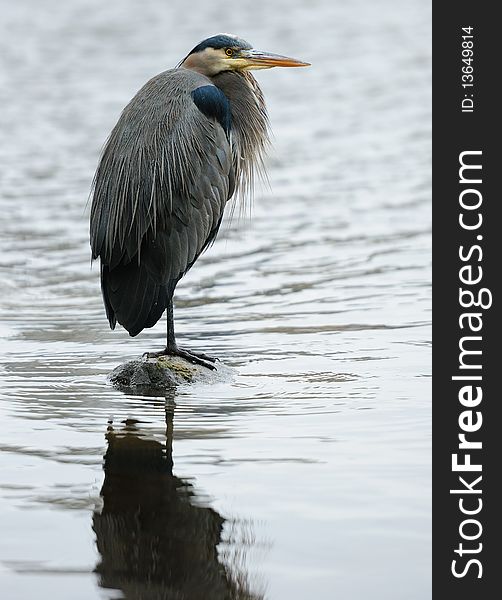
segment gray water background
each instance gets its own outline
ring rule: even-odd
[[[121,537],[125,557],[142,553],[132,587],[110,584],[98,572],[105,552],[95,530],[102,509],[103,459],[112,434],[169,454],[172,430],[173,481],[189,487],[191,514],[218,514],[225,520],[214,563],[239,574],[251,596],[273,600],[340,599],[425,600],[430,589],[430,6],[420,1],[255,0],[248,3],[72,0],[67,2],[26,0],[2,3],[0,18],[0,529],[0,588],[4,599],[162,598],[164,579],[132,538]],[[256,74],[267,99],[275,142],[268,160],[270,186],[257,189],[252,209],[224,224],[217,241],[178,287],[176,313],[178,335],[189,346],[214,354],[237,372],[233,380],[178,389],[169,399],[167,435],[164,400],[124,395],[107,385],[106,376],[117,364],[163,345],[166,320],[132,340],[122,328],[109,332],[100,297],[98,267],[90,265],[87,198],[101,146],[125,104],[149,77],[176,64],[197,41],[222,30],[237,33],[260,48],[310,61],[311,69],[276,69]],[[152,500],[160,511],[170,508],[155,482]],[[131,485],[142,486],[141,473]]]

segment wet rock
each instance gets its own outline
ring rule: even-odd
[[[231,379],[234,371],[220,362],[216,363],[214,371],[200,365],[193,364],[180,357],[162,356],[157,358],[148,358],[144,357],[132,360],[118,366],[111,372],[108,378],[112,385],[118,389],[127,393],[143,395],[160,395],[173,390],[177,385],[197,383],[213,383]]]

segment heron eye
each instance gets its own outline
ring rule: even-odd
[[[225,54],[229,57],[231,57],[233,54],[233,50],[231,48],[227,48],[225,51]]]

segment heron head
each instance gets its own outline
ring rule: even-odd
[[[309,64],[295,59],[254,49],[251,44],[231,34],[219,34],[206,39],[197,45],[180,64],[180,66],[197,71],[207,76],[211,77],[225,71],[245,71],[271,68],[276,67],[300,67],[309,66]]]

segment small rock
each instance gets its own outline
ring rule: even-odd
[[[142,358],[129,361],[115,368],[108,377],[113,386],[122,391],[137,395],[146,395],[161,396],[174,389],[177,385],[195,383],[212,383],[231,379],[234,371],[220,362],[216,362],[216,370],[212,371],[205,367],[191,363],[180,357],[170,356],[162,356],[157,358]]]

